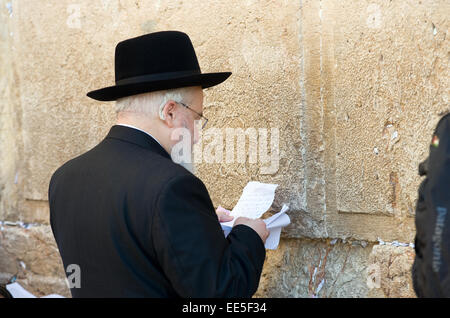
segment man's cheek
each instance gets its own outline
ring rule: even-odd
[[[199,140],[200,139],[202,130],[201,131],[200,125],[200,121],[196,121],[194,126],[193,139],[194,140],[193,143],[196,144]]]

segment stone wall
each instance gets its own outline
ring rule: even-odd
[[[54,293],[70,296],[64,280],[64,270],[49,226],[47,192],[49,179],[54,170],[67,160],[90,149],[104,137],[115,119],[113,103],[100,103],[86,97],[87,91],[114,84],[114,48],[119,41],[146,33],[163,30],[180,30],[190,35],[203,72],[232,71],[233,75],[223,84],[205,91],[205,114],[210,120],[210,126],[224,133],[223,150],[225,159],[227,128],[263,130],[269,157],[280,160],[264,160],[262,144],[258,144],[258,161],[252,162],[249,154],[242,163],[237,160],[210,162],[202,155],[196,165],[198,173],[207,186],[214,204],[230,208],[235,205],[245,184],[252,180],[279,184],[272,210],[278,210],[284,202],[289,205],[292,224],[283,231],[280,247],[268,253],[257,297],[413,297],[410,269],[414,256],[414,211],[419,181],[417,166],[424,159],[433,129],[442,114],[448,110],[449,74],[448,1],[373,0],[365,1],[298,0],[262,1],[213,0],[209,1],[71,0],[0,0],[0,281],[5,282],[14,276],[29,290],[39,295]],[[206,138],[194,150],[204,156],[211,148]],[[250,145],[244,145],[244,152],[249,153]]]

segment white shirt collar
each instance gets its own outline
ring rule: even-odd
[[[123,126],[131,128],[136,129],[145,133],[151,137],[156,141],[164,148],[158,140],[153,136],[147,132],[137,127],[131,125],[123,124],[115,124],[118,125]]]

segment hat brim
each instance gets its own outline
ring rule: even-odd
[[[121,98],[129,96],[141,94],[154,91],[178,88],[192,86],[201,86],[203,89],[217,85],[225,81],[232,73],[230,72],[219,72],[217,73],[205,73],[181,77],[177,77],[163,80],[150,81],[121,85],[116,85],[92,91],[86,94],[88,97],[100,101],[114,101]]]

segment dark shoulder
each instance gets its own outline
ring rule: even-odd
[[[183,170],[181,170],[177,173],[170,174],[170,177],[168,177],[163,189],[172,189],[177,187],[188,190],[192,190],[193,187],[200,187],[206,189],[204,183],[196,176],[189,171],[184,168],[182,166]]]
[[[98,146],[98,145],[93,148],[73,158],[72,158],[61,164],[53,173],[50,180],[50,184],[51,184],[53,180],[57,179],[66,175],[75,173],[78,169],[79,172],[79,167],[82,166],[86,162],[86,158],[90,156],[88,155],[93,152]]]
[[[109,171],[111,175],[122,175],[141,180],[148,178],[149,180],[157,178],[160,184],[165,184],[171,181],[190,179],[198,179],[195,175],[181,165],[174,162],[170,158],[153,151],[140,147],[131,143],[120,143],[122,147],[112,146],[107,142],[103,142],[86,152],[69,160],[56,169],[52,175],[50,181],[50,186],[54,180],[63,179],[71,180],[80,178],[88,172],[88,175],[105,175],[105,171]]]

